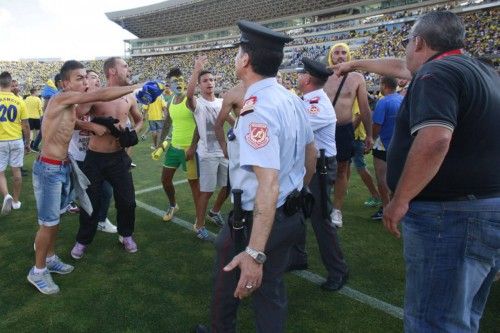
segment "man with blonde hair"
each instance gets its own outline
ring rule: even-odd
[[[368,103],[366,84],[363,76],[359,73],[350,73],[342,77],[331,75],[324,87],[324,89],[334,106],[337,119],[337,124],[335,138],[337,146],[337,175],[335,185],[333,208],[331,214],[332,223],[339,227],[342,227],[342,215],[341,210],[343,205],[348,183],[348,171],[351,158],[354,154],[354,129],[352,121],[352,109],[356,99],[359,105],[361,121],[366,129],[365,149],[370,150],[373,143],[371,132],[371,114]],[[339,43],[332,46],[328,54],[328,62],[330,66],[343,62],[350,61],[351,57],[349,46],[344,43]]]

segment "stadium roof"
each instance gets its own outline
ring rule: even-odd
[[[307,0],[237,0],[168,0],[156,4],[120,11],[105,13],[109,19],[140,38],[150,38],[170,36],[234,26],[237,20],[244,19],[261,22],[267,20],[319,10],[354,1],[344,0],[317,0],[313,1]]]

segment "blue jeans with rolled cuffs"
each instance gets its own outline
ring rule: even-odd
[[[69,164],[61,165],[55,165],[35,160],[33,166],[33,185],[38,215],[38,223],[43,226],[50,227],[57,225],[60,221],[61,210],[69,204],[71,200],[71,167]]]
[[[404,242],[404,257],[406,265],[406,280],[404,322],[405,332],[454,332],[477,332],[493,279],[500,266],[500,198],[493,198],[476,200],[472,196],[470,201],[426,202],[420,201],[412,202],[408,212],[402,222]]]

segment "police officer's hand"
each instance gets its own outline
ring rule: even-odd
[[[244,251],[233,258],[233,259],[228,265],[224,267],[224,271],[229,272],[239,266],[240,272],[240,278],[237,286],[234,293],[234,297],[242,299],[250,295],[255,290],[260,287],[262,280],[263,269],[263,265],[258,263]]]
[[[401,202],[393,198],[386,207],[383,208],[383,219],[384,227],[392,234],[396,237],[400,239],[400,232],[398,226],[404,216],[407,212],[409,207],[407,202]]]

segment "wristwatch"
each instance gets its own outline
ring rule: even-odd
[[[265,253],[258,251],[247,246],[245,250],[245,252],[253,258],[257,263],[262,264],[266,261],[266,257],[267,258]]]

